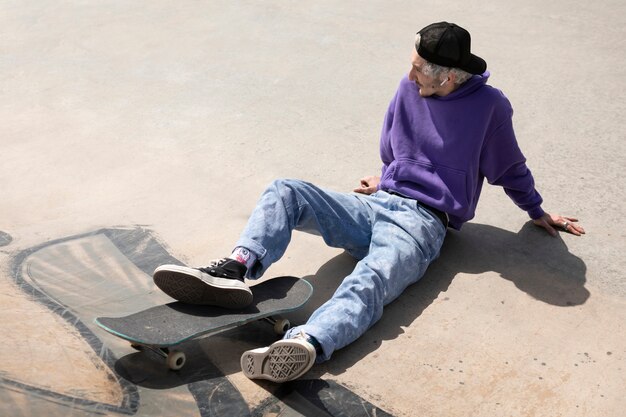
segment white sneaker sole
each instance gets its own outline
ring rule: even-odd
[[[314,347],[307,343],[294,339],[284,339],[276,342],[270,346],[247,351],[242,355],[240,363],[245,376],[251,379],[263,379],[279,383],[290,381],[298,378],[306,373],[311,368],[315,361],[316,355]]]
[[[155,285],[169,296],[179,301],[192,304],[211,305],[234,309],[243,308],[251,304],[253,300],[253,294],[246,284],[235,279],[228,279],[211,276],[196,269],[175,265],[163,265],[155,269],[153,276]]]

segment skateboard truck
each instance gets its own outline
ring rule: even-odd
[[[153,352],[159,356],[165,359],[167,365],[169,369],[177,371],[181,369],[185,365],[186,361],[186,356],[184,352],[177,350],[171,350],[166,347],[159,347],[148,345],[144,345],[135,343],[131,343],[131,347],[138,351],[143,351],[147,349]]]
[[[275,318],[270,316],[263,319],[272,325],[276,334],[281,336],[285,334],[291,327],[290,321],[286,319],[282,318]]]

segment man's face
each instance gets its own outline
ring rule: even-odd
[[[412,57],[412,66],[408,76],[409,80],[413,81],[418,86],[420,95],[423,97],[429,97],[438,92],[440,85],[440,81],[435,78],[425,74],[422,72],[424,65],[426,62],[423,58],[419,56],[415,50],[413,50]]]

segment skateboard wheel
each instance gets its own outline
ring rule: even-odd
[[[285,319],[277,319],[274,324],[274,332],[279,335],[283,335],[289,330],[291,326],[289,320]]]
[[[184,352],[174,350],[169,353],[167,357],[167,366],[172,370],[180,370],[184,365],[186,361],[186,357]]]

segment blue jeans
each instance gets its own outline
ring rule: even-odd
[[[292,180],[277,180],[272,183],[260,198],[237,244],[258,254],[258,261],[248,274],[249,279],[260,278],[268,267],[282,257],[291,239],[292,231],[297,230],[320,235],[329,246],[343,248],[359,261],[352,273],[345,278],[332,297],[313,313],[305,325],[294,327],[284,337],[289,338],[302,331],[316,339],[322,347],[323,355],[318,355],[318,362],[328,360],[333,352],[353,342],[382,317],[384,306],[398,297],[406,287],[420,279],[430,263],[438,257],[447,230],[438,218],[412,200],[379,191],[369,196],[328,191],[302,181]]]

